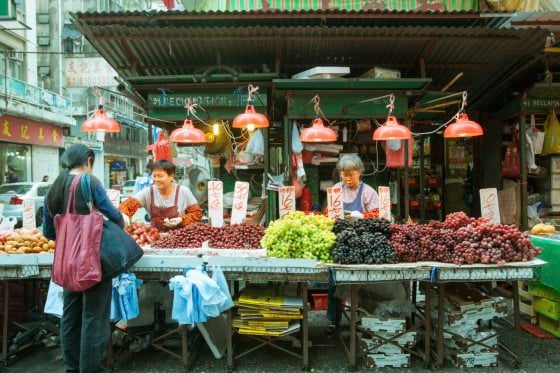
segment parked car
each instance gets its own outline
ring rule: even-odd
[[[121,202],[125,200],[134,195],[135,182],[137,181],[133,180],[126,180],[122,186],[122,190],[120,200]]]
[[[22,226],[23,199],[31,199],[34,203],[36,226],[41,227],[43,220],[44,199],[51,185],[51,184],[43,182],[20,182],[18,183],[13,183],[0,185],[0,205],[4,205],[2,215],[7,216],[14,216],[17,220],[17,227]]]

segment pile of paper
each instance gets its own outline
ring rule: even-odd
[[[303,318],[302,311],[303,303],[301,298],[297,297],[294,290],[284,285],[260,285],[252,284],[242,290],[240,296],[234,301],[237,307],[237,313],[233,321],[233,326],[238,329],[239,334],[245,334],[271,336],[281,336],[290,334],[300,329],[300,325],[299,320]]]

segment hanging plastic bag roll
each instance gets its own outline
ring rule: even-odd
[[[560,153],[560,123],[557,118],[554,111],[546,118],[545,124],[545,132],[543,148],[542,154],[544,155]]]
[[[226,297],[226,299],[218,305],[219,312],[223,312],[226,311],[234,306],[234,305],[225,276],[220,266],[214,266],[212,273],[212,280],[214,280],[220,289]]]

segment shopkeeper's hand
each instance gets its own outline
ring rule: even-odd
[[[126,214],[122,213],[122,215],[124,222],[124,229],[126,229],[130,224],[130,219]]]
[[[177,217],[175,218],[170,218],[172,219],[166,218],[165,218],[163,223],[166,227],[170,228],[174,228],[181,224],[182,223],[182,219],[181,217]]]

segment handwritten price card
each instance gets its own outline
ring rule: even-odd
[[[390,188],[386,186],[379,186],[378,190],[379,200],[379,219],[385,219],[391,222],[391,203]]]
[[[248,197],[249,195],[249,182],[239,182],[238,180],[235,184],[233,200],[231,220],[231,225],[242,223],[246,217]]]
[[[491,222],[495,224],[500,224],[500,215],[497,188],[488,188],[486,189],[480,189],[479,194],[480,192],[481,216],[490,219]]]
[[[36,228],[34,201],[25,199],[22,204],[22,224],[23,228],[28,229],[32,229]]]
[[[208,208],[211,226],[214,227],[223,227],[223,183],[220,181],[209,181],[208,186]]]
[[[113,189],[108,189],[107,192],[107,194],[111,202],[117,209],[120,203],[120,191]]]
[[[279,188],[279,216],[282,217],[287,214],[291,212],[295,211],[295,186],[288,186]]]
[[[341,187],[332,187],[327,189],[327,203],[328,217],[332,219],[344,219],[344,212],[342,196],[342,191]]]

